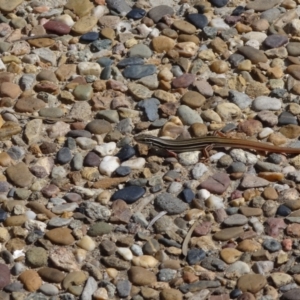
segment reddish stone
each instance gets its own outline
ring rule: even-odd
[[[177,109],[176,104],[171,102],[166,102],[168,103],[165,103],[161,105],[159,106],[161,107],[159,107],[162,112],[168,116],[174,116],[176,113]]]
[[[130,208],[128,206],[125,201],[121,200],[117,200],[113,202],[112,207],[112,213],[110,218],[110,222],[119,223],[129,223],[129,221],[132,215]]]
[[[60,35],[68,34],[71,30],[71,27],[70,27],[62,22],[53,20],[51,20],[49,21],[43,25],[46,30]]]
[[[225,22],[231,26],[235,25],[237,22],[241,20],[241,16],[234,16],[230,15],[232,16],[226,16],[225,18]]]
[[[15,110],[18,112],[27,112],[31,113],[37,111],[46,106],[46,103],[43,101],[39,99],[33,97],[30,97],[26,98],[22,98],[17,101],[15,105]]]
[[[4,264],[0,264],[0,290],[1,290],[6,286],[9,284],[10,284],[10,271],[8,267]]]
[[[41,191],[42,195],[47,198],[51,198],[57,196],[60,190],[59,189],[56,185],[51,184],[49,185],[44,187]]]
[[[108,89],[112,89],[117,91],[126,92],[128,90],[127,86],[123,83],[115,80],[109,79],[111,80],[108,80],[106,84],[107,88]]]
[[[284,251],[288,251],[292,250],[293,241],[290,239],[284,239],[282,242],[282,246]]]
[[[193,83],[195,79],[195,75],[193,74],[184,74],[176,78],[172,81],[172,86],[175,88],[185,88],[192,84]]]
[[[211,227],[211,222],[203,222],[203,223],[195,228],[194,233],[195,236],[204,236],[210,233]]]
[[[300,224],[294,223],[288,225],[286,231],[287,235],[295,238],[299,238],[300,236]]]
[[[266,222],[265,233],[273,237],[277,237],[279,234],[280,229],[285,229],[287,225],[285,223],[283,219],[279,218],[269,218]]]
[[[206,180],[200,184],[200,188],[205,189],[206,189],[212,193],[217,194],[223,194],[228,187],[230,185],[231,181],[229,177],[230,176],[225,173],[217,173],[210,177]]]
[[[231,195],[230,199],[232,200],[237,199],[243,197],[243,192],[238,190],[235,190],[235,191],[231,193]]]
[[[14,74],[9,72],[1,72],[0,75],[0,84],[2,84],[4,82],[13,82],[14,76]]]
[[[58,93],[59,89],[59,87],[55,84],[53,82],[47,81],[43,81],[41,82],[36,84],[35,86],[35,90],[38,92],[57,93]]]
[[[72,123],[70,127],[71,127],[72,130],[84,130],[86,126],[87,125],[83,122],[75,122],[73,123]]]

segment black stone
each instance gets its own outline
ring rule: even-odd
[[[126,58],[120,61],[117,65],[118,68],[125,68],[126,66],[135,65],[143,65],[144,63],[144,59],[143,59],[139,57],[129,57],[127,58]]]
[[[231,291],[230,294],[229,293],[231,299],[235,299],[243,293],[240,289],[235,289]]]
[[[85,130],[70,130],[67,134],[68,137],[74,137],[72,138],[82,137],[91,138],[92,136],[92,135],[89,131]]]
[[[242,14],[245,10],[245,7],[241,6],[237,6],[232,12],[233,17],[234,16],[238,16]]]
[[[202,14],[192,13],[194,14],[191,14],[187,15],[187,20],[191,23],[196,27],[200,29],[202,29],[206,26],[208,25],[208,20],[206,16]]]
[[[271,239],[267,239],[262,243],[264,244],[262,244],[264,248],[271,252],[275,252],[281,250],[282,248],[280,242],[277,241],[277,240],[270,238]]]
[[[4,222],[7,218],[8,217],[7,212],[0,208],[0,222]]]
[[[112,201],[119,199],[124,200],[127,204],[131,204],[135,202],[145,194],[145,189],[139,186],[128,186],[114,193],[111,198]]]
[[[85,157],[83,163],[84,166],[91,167],[98,167],[100,163],[100,157],[94,152],[89,152]]]
[[[280,205],[277,209],[277,210],[276,214],[280,216],[284,217],[288,216],[291,212],[291,209],[284,205]]]
[[[11,188],[7,194],[7,197],[11,198],[14,197],[16,189],[15,188]]]
[[[129,159],[135,155],[136,153],[135,149],[131,146],[127,144],[125,145],[124,145],[116,155],[120,160],[121,161],[125,161]]]
[[[131,171],[131,168],[126,166],[122,166],[118,167],[115,171],[115,175],[118,176],[123,176],[121,177],[129,175]]]
[[[123,72],[123,76],[126,78],[131,79],[139,79],[153,74],[156,73],[156,66],[154,65],[150,65],[150,64],[148,65],[131,65],[126,67]]]
[[[126,15],[127,17],[128,18],[136,20],[143,18],[146,15],[146,11],[142,9],[138,8],[135,8],[133,9]]]
[[[186,258],[189,265],[194,265],[201,261],[206,257],[206,252],[201,249],[197,248],[193,248],[188,251],[187,256]]]
[[[214,6],[219,8],[222,7],[226,6],[228,2],[228,0],[210,0],[211,4]]]
[[[58,152],[56,156],[57,163],[61,164],[65,164],[70,162],[72,158],[72,154],[69,148],[65,147],[62,147]]]
[[[185,188],[181,193],[181,198],[182,198],[184,202],[189,203],[191,203],[195,196],[194,192],[189,188]]]
[[[99,37],[99,33],[97,32],[89,32],[84,34],[80,37],[79,42],[82,43],[90,43],[98,39]]]
[[[288,112],[284,112],[282,113],[281,113],[278,119],[278,125],[283,126],[283,125],[287,125],[291,124],[298,125],[298,124],[297,120],[295,116]]]

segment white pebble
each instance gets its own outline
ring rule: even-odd
[[[118,34],[127,32],[131,32],[130,31],[132,27],[130,22],[128,21],[122,21],[118,23],[116,27],[117,32]]]
[[[249,221],[251,225],[255,228],[254,229],[257,233],[258,234],[262,234],[264,231],[264,227],[262,223],[258,220],[259,219],[255,217],[251,217]]]
[[[247,33],[246,33],[242,35],[241,39],[246,42],[251,41],[255,41],[259,43],[260,45],[267,37],[267,35],[265,33],[261,32],[252,31]]]
[[[200,151],[194,151],[192,152],[188,152],[180,153],[178,156],[179,161],[181,165],[187,166],[196,164],[199,160],[199,157]]]
[[[113,155],[114,152],[116,148],[116,143],[114,142],[108,142],[110,143],[106,143],[99,145],[98,145],[93,149],[102,156],[105,157],[103,156]]]
[[[94,75],[98,77],[100,76],[101,72],[101,68],[99,64],[94,62],[79,62],[77,68],[78,66],[78,71],[80,75]]]
[[[154,28],[149,35],[150,38],[158,37],[160,35],[160,31],[156,28]]]
[[[95,7],[94,8],[92,11],[92,16],[93,16],[99,19],[100,18],[104,15],[107,9],[106,6],[100,5],[99,5]]]
[[[230,29],[230,26],[224,22],[225,21],[221,18],[215,18],[210,21],[210,26],[218,29],[219,30],[225,30]]]
[[[133,255],[130,249],[125,247],[118,247],[117,249],[117,253],[123,258],[128,261],[131,261],[133,257]]]
[[[248,41],[244,44],[247,46],[253,47],[254,48],[258,50],[259,50],[260,46],[260,45],[259,41],[251,39],[251,40]]]
[[[194,179],[200,179],[208,170],[208,169],[205,164],[201,163],[197,163],[192,170],[192,175]]]
[[[140,157],[141,158],[136,158],[128,160],[122,163],[121,166],[125,166],[129,167],[133,170],[139,170],[144,169],[144,168],[146,161],[145,159]]]
[[[56,21],[59,21],[71,27],[75,24],[75,23],[71,16],[67,14],[62,14],[64,15],[61,15],[55,18]]]
[[[23,251],[24,250],[15,250],[12,255],[14,259],[18,259],[17,258],[25,256],[25,255]]]
[[[152,29],[148,27],[144,24],[141,24],[137,26],[137,29],[142,36],[146,38],[150,33],[151,33]]]
[[[104,175],[111,176],[111,175],[120,165],[119,158],[117,157],[111,156],[108,156],[104,157],[99,166],[99,170],[102,175]]]
[[[249,152],[247,152],[241,149],[233,149],[230,151],[230,155],[234,161],[242,162],[243,163],[247,165],[255,165],[258,160],[257,156]]]
[[[197,195],[200,200],[204,200],[204,201],[208,199],[209,198],[211,194],[208,190],[204,189],[202,189],[198,191]]]
[[[77,249],[73,252],[75,257],[75,258],[78,263],[82,263],[86,258],[87,254],[87,251],[83,249]]]
[[[210,162],[216,162],[223,156],[227,154],[223,152],[219,152],[209,157]]]
[[[46,223],[39,221],[30,219],[25,222],[25,228],[30,231],[39,230],[42,232],[45,232],[47,225]]]
[[[275,131],[271,128],[267,127],[266,127],[264,128],[263,128],[261,132],[260,132],[258,136],[259,136],[260,139],[262,139],[266,138]]]
[[[34,211],[29,210],[25,212],[25,216],[26,215],[28,219],[33,220],[36,218],[36,213],[32,212]]]
[[[285,176],[289,173],[292,173],[296,171],[295,167],[291,166],[286,166],[288,167],[284,167],[282,170],[282,172]]]
[[[224,208],[224,206],[223,199],[214,195],[211,195],[205,202],[206,206],[210,209],[215,209],[213,210]]]
[[[5,71],[6,69],[6,67],[2,60],[0,58],[0,71]]]

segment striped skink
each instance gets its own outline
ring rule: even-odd
[[[209,149],[214,148],[235,147],[233,148],[252,149],[262,151],[277,153],[296,154],[300,154],[300,148],[279,147],[272,145],[266,143],[243,139],[234,139],[215,136],[211,136],[195,138],[180,140],[173,140],[160,138],[149,135],[140,134],[134,137],[136,142],[149,145],[151,147],[164,149],[173,152],[177,153]]]

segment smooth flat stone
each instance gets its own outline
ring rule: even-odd
[[[241,234],[244,232],[243,227],[233,227],[229,228],[223,229],[213,235],[214,239],[222,241],[225,241],[236,238]]]

